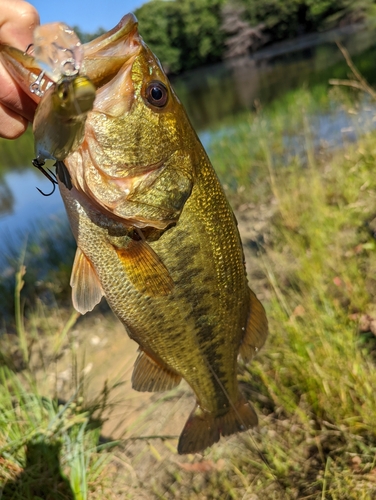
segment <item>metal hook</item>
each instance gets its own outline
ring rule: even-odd
[[[61,74],[66,77],[72,77],[78,75],[79,71],[79,67],[78,67],[75,59],[73,58],[69,58],[61,62]]]
[[[34,49],[31,48],[35,45],[33,44],[35,43],[30,43],[27,47],[24,53],[24,55],[31,55],[31,53],[32,53]],[[31,49],[32,49],[31,51],[30,49]],[[29,49],[30,51],[29,53]]]
[[[41,72],[37,78],[34,82],[30,84],[29,88],[30,92],[35,94],[38,97],[43,97],[44,93],[45,92],[41,90],[41,85],[43,78],[45,74],[45,71],[41,71]]]
[[[57,183],[58,184],[56,176],[51,170],[47,168],[47,172],[43,167],[45,162],[39,162],[41,161],[37,159],[33,159],[32,162],[33,166],[34,166],[48,179],[49,179],[53,186],[53,188],[51,192],[46,194],[42,190],[37,187],[37,190],[44,196],[51,196],[55,191]]]

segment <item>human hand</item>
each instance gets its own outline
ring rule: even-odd
[[[21,135],[26,129],[29,121],[33,120],[36,105],[34,101],[26,95],[12,78],[0,61],[0,136],[9,139],[14,139]],[[28,3],[22,0],[0,0],[0,42],[17,48],[24,51],[32,41],[32,36],[35,26],[39,24],[39,17],[38,13],[34,7]]]

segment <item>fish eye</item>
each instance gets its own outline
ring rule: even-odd
[[[163,107],[167,103],[168,97],[168,91],[165,85],[161,82],[157,81],[154,81],[149,83],[146,89],[146,98],[149,103],[154,106],[159,107]]]

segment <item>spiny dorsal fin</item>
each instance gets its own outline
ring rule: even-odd
[[[264,308],[254,293],[250,289],[251,299],[250,311],[245,332],[240,348],[240,354],[246,362],[250,361],[253,357],[264,344],[266,340],[268,332],[268,324]]]
[[[70,284],[72,288],[72,301],[75,309],[82,314],[92,310],[100,301],[104,293],[96,273],[91,263],[78,246],[76,253],[71,276]]]
[[[131,240],[129,244],[125,247],[118,248],[114,247],[126,270],[128,277],[133,284],[139,291],[151,296],[158,296],[170,294],[174,286],[172,279],[167,269],[158,256],[148,244],[142,240]]]
[[[141,349],[134,366],[132,377],[132,388],[141,392],[155,392],[169,390],[175,387],[181,382],[181,376],[158,363],[144,352]]]

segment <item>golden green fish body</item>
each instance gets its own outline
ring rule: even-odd
[[[182,432],[178,447],[179,453],[191,453],[205,449],[225,435],[248,429],[258,423],[255,412],[239,391],[237,380],[237,356],[249,360],[264,343],[267,335],[267,323],[263,307],[248,286],[241,243],[235,218],[211,164],[184,111],[158,61],[138,35],[136,17],[127,14],[112,31],[87,45],[82,67],[97,89],[93,111],[88,113],[82,142],[65,160],[67,182],[60,180],[60,189],[78,246],[71,279],[73,305],[82,313],[92,309],[104,295],[113,310],[123,323],[128,333],[141,347],[132,377],[132,386],[139,391],[160,391],[175,387],[183,377],[196,394],[197,403]],[[20,82],[29,80],[28,72],[15,64]],[[28,57],[25,63],[34,76],[33,62]]]
[[[237,401],[236,360],[247,323],[251,298],[245,275],[242,251],[234,218],[208,160],[203,156],[199,177],[176,225],[163,233],[158,240],[146,242],[163,263],[173,283],[171,292],[168,283],[157,283],[155,287],[133,277],[129,279],[126,267],[114,248],[126,248],[135,241],[128,237],[129,231],[123,224],[112,221],[78,196],[62,186],[61,190],[79,247],[94,266],[106,298],[115,313],[124,323],[130,336],[139,343],[141,347],[155,359],[164,363],[185,379],[199,396],[200,407],[212,412],[219,412],[229,407],[228,395],[232,401]],[[216,375],[225,387],[226,393],[221,389]]]
[[[156,58],[133,29],[132,49],[129,60],[112,80],[98,90],[94,110],[88,116],[85,139],[79,149],[67,158],[66,163],[74,187],[70,190],[61,184],[61,191],[78,245],[78,251],[72,276],[73,297],[76,308],[84,312],[92,307],[103,293],[114,312],[124,324],[130,337],[140,345],[140,354],[135,366],[132,380],[134,389],[154,391],[172,388],[184,378],[197,395],[197,405],[183,431],[178,448],[180,453],[199,451],[217,441],[219,437],[252,427],[257,424],[257,415],[239,392],[237,378],[237,357],[239,352],[248,360],[263,344],[267,334],[267,324],[263,308],[249,288],[247,282],[242,247],[235,218],[208,158]],[[134,17],[130,15],[126,22],[135,23]]]

